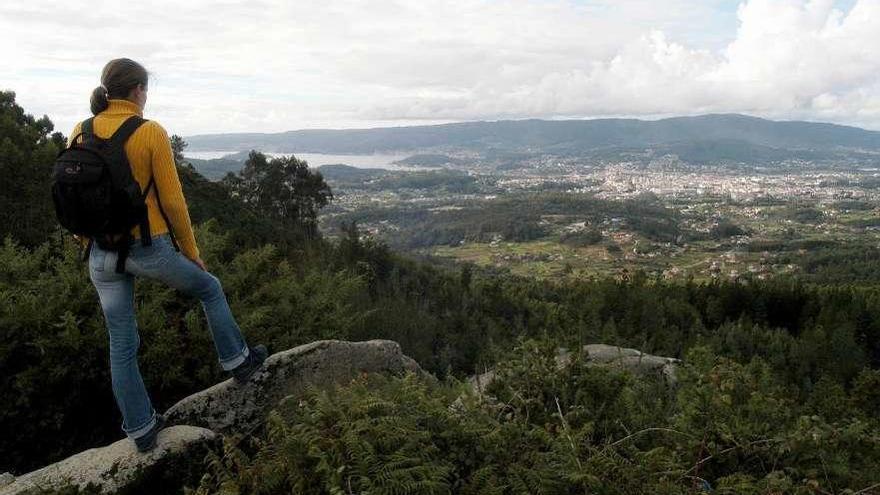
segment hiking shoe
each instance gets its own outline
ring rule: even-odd
[[[142,453],[148,452],[154,448],[157,440],[158,434],[165,426],[165,417],[159,413],[156,418],[156,424],[144,435],[135,439],[134,440],[137,450]]]
[[[233,377],[237,383],[242,384],[248,382],[255,372],[261,368],[268,355],[268,351],[265,345],[260,344],[253,347],[249,347],[249,355],[241,365],[231,371]]]

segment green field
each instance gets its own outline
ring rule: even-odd
[[[434,246],[417,250],[421,254],[508,270],[513,274],[543,278],[585,278],[609,275],[624,276],[640,270],[652,276],[702,281],[717,278],[753,277],[763,279],[773,276],[797,274],[801,269],[799,262],[824,249],[834,251],[836,246],[875,248],[880,240],[880,232],[859,227],[876,220],[874,210],[849,211],[843,212],[828,210],[820,223],[799,222],[786,217],[793,209],[788,206],[774,206],[755,209],[736,206],[707,205],[701,209],[692,209],[683,216],[682,225],[695,230],[707,227],[710,215],[723,217],[746,231],[747,235],[722,239],[698,240],[676,244],[654,242],[642,235],[622,229],[614,232],[603,232],[602,240],[594,245],[576,247],[560,243],[560,226],[573,222],[578,217],[566,215],[546,215],[541,217],[555,224],[551,234],[539,239],[522,242],[464,242],[454,246]]]

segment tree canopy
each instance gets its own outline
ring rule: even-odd
[[[270,159],[264,154],[257,151],[251,151],[244,167],[239,174],[228,173],[223,182],[234,196],[261,214],[278,221],[286,227],[301,231],[309,239],[314,239],[317,235],[317,220],[318,210],[329,203],[333,196],[330,188],[324,180],[320,172],[310,170],[306,161],[298,159],[293,155]]]
[[[31,247],[43,241],[57,228],[49,185],[52,161],[64,144],[64,137],[58,132],[53,133],[54,126],[46,115],[38,119],[26,113],[15,101],[15,92],[0,91],[0,177],[4,177],[0,184],[0,239],[10,236]]]

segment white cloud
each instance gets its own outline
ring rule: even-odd
[[[457,120],[534,117],[656,116],[713,112],[743,112],[771,117],[838,121],[880,129],[880,53],[873,47],[880,42],[880,0],[858,0],[848,11],[837,10],[832,0],[747,0],[732,12],[724,0],[633,0],[569,1],[563,0],[313,1],[262,1],[240,2],[139,2],[123,8],[112,2],[35,2],[0,6],[0,44],[14,47],[0,68],[0,87],[17,90],[19,102],[32,114],[49,114],[63,131],[88,114],[88,96],[106,59],[124,55],[141,61],[153,72],[147,114],[178,134],[232,131],[278,131],[308,127],[357,127]]]

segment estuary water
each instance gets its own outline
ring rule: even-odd
[[[396,165],[392,162],[406,158],[408,154],[386,154],[352,155],[309,153],[293,153],[299,159],[305,160],[311,168],[329,164],[343,164],[358,168],[378,168],[390,170],[424,170],[426,167],[417,167]],[[231,151],[196,151],[183,153],[186,157],[194,159],[202,159],[207,160],[220,158],[237,152]],[[265,152],[264,154],[271,157],[289,156],[291,153],[279,153]]]

